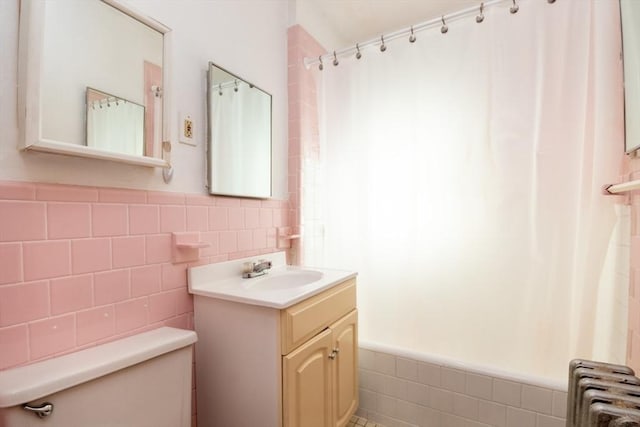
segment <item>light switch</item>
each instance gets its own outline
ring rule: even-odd
[[[180,113],[179,126],[180,131],[179,141],[182,143],[190,145],[195,146],[196,144],[194,136],[195,130],[195,122],[189,114]]]

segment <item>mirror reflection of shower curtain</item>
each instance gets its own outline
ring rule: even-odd
[[[212,132],[212,158],[225,160],[215,162],[215,167],[211,168],[213,190],[226,194],[270,194],[270,182],[252,179],[256,177],[270,176],[270,156],[271,145],[270,136],[270,98],[260,91],[249,87],[243,83],[236,92],[231,88],[223,89],[223,95],[219,95],[217,89],[212,91],[212,106],[211,110],[213,127],[210,131]]]
[[[118,104],[111,102],[109,106],[102,100],[102,108],[96,103],[88,107],[87,118],[87,146],[106,151],[132,155],[142,156],[144,152],[144,108],[139,105],[129,102],[119,101]]]

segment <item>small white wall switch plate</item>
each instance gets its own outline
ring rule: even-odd
[[[179,113],[179,142],[185,144],[195,146],[197,145],[194,138],[195,134],[195,123],[191,115],[184,113]]]

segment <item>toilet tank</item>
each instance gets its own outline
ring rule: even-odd
[[[196,340],[196,332],[166,327],[154,330],[48,360],[0,372],[0,427],[114,427],[119,426],[186,427],[191,425],[192,367],[192,345]],[[31,407],[41,407],[45,404],[51,404],[53,408],[51,414],[43,417],[24,409],[25,404]]]

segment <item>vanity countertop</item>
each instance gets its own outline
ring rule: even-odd
[[[348,271],[309,267],[287,266],[284,251],[260,256],[189,268],[188,272],[189,284],[189,292],[195,295],[217,298],[237,302],[279,309],[283,309],[354,277],[358,274]],[[242,272],[244,263],[259,260],[272,261],[272,267],[266,275],[252,278],[242,278]]]

